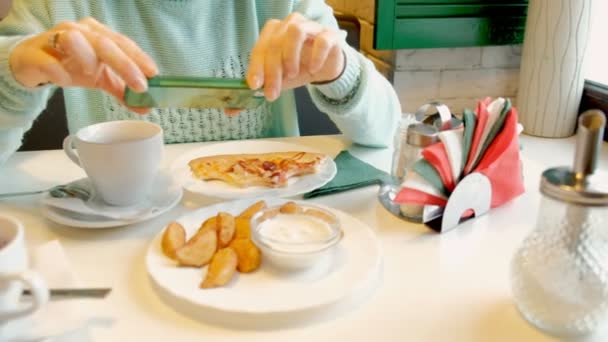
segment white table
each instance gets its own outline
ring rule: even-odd
[[[63,227],[42,218],[36,196],[0,201],[0,212],[15,216],[26,225],[28,242],[31,247],[57,238],[64,248],[76,272],[87,286],[110,285],[114,288],[110,296],[95,306],[99,320],[64,340],[87,341],[236,341],[458,341],[545,341],[550,339],[527,324],[516,311],[510,294],[509,275],[509,262],[520,242],[534,226],[540,198],[538,187],[541,171],[550,166],[571,164],[574,139],[549,140],[522,136],[526,193],[510,203],[443,235],[439,235],[420,225],[409,224],[392,217],[376,200],[377,186],[320,198],[313,201],[348,212],[373,228],[379,236],[384,254],[383,278],[373,295],[358,307],[324,321],[305,323],[299,327],[279,330],[236,330],[195,320],[175,310],[160,299],[148,279],[144,264],[144,255],[151,239],[170,221],[181,214],[211,202],[186,195],[181,205],[165,215],[150,221],[128,227],[105,230],[88,230]],[[61,151],[19,152],[0,168],[0,192],[20,191],[44,188],[84,176],[83,172],[66,158]],[[334,155],[350,145],[340,137],[307,137],[283,140],[312,146]],[[389,170],[391,151],[350,147],[355,155],[376,166]],[[177,156],[198,144],[167,145],[166,163],[170,162]],[[602,168],[607,168],[608,149],[604,145]]]

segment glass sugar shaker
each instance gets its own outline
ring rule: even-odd
[[[541,329],[555,335],[568,336],[581,335],[593,332],[603,323],[608,323],[608,175],[596,169],[599,156],[606,119],[602,112],[595,110],[586,112],[580,117],[573,168],[565,167],[550,168],[542,174],[540,189],[543,196],[535,230],[526,238],[512,260],[511,269],[511,283],[514,300],[521,314],[530,322]]]
[[[439,131],[452,128],[453,122],[453,116],[448,106],[442,103],[434,101],[425,104],[419,107],[416,112],[412,114],[408,113],[403,114],[396,133],[394,141],[393,162],[391,168],[391,174],[397,184],[402,184],[408,169],[417,161],[422,158],[421,153],[422,149],[437,142],[438,140],[437,135]],[[436,109],[435,113],[428,115],[429,109]]]
[[[421,123],[416,123],[409,126],[406,138],[405,150],[402,153],[403,174],[401,181],[403,182],[415,163],[423,158],[422,151],[427,147],[437,142],[438,142],[438,129],[434,126]],[[420,204],[410,203],[404,203],[400,205],[400,214],[412,222],[423,223],[424,212],[425,206]]]
[[[420,123],[409,123],[406,127],[401,126],[397,135],[395,146],[395,152],[393,157],[392,170],[392,175],[398,184],[402,183],[408,171],[413,165],[416,162],[422,158],[422,152],[424,148],[438,142],[438,129],[431,125]]]
[[[396,184],[400,184],[401,180],[403,179],[404,173],[402,153],[406,147],[407,141],[407,133],[409,125],[417,122],[416,118],[412,114],[404,113],[402,116],[395,133],[393,144],[393,152],[391,170],[391,177],[392,175]]]

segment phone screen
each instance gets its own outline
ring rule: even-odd
[[[194,108],[201,109],[214,108],[247,109],[258,108],[265,100],[262,91],[250,89],[244,79],[204,78],[158,76],[148,80],[148,92],[138,93],[126,88],[124,99],[126,104],[131,107],[168,108]]]

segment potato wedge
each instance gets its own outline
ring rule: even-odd
[[[316,209],[310,208],[312,209],[307,209],[305,212],[306,215],[312,216],[320,219],[330,224],[335,224],[337,223],[335,218],[322,211]]]
[[[209,263],[217,249],[217,236],[215,231],[211,230],[205,230],[196,234],[183,246],[176,251],[176,258],[181,266],[201,267]]]
[[[218,229],[217,233],[218,237],[218,248],[223,248],[228,246],[234,237],[236,228],[235,219],[230,213],[220,212],[217,216],[217,223]]]
[[[208,230],[209,229],[217,232],[218,228],[217,220],[217,216],[213,216],[204,221],[201,225],[198,231]]]
[[[238,261],[237,270],[242,273],[249,273],[254,271],[258,269],[261,264],[261,253],[258,247],[249,239],[236,239],[231,242],[230,247],[237,253]]]
[[[260,217],[258,221],[261,222],[275,217],[280,213],[279,210],[280,209],[275,208],[270,210],[265,211],[263,215]]]
[[[166,228],[163,234],[161,243],[161,247],[164,254],[168,257],[175,260],[176,258],[175,252],[186,243],[186,234],[185,230],[182,225],[176,222],[171,222]]]
[[[228,283],[236,273],[238,261],[237,253],[232,248],[228,247],[219,250],[213,257],[208,267],[206,276],[200,287],[204,289],[222,286]]]
[[[257,213],[262,210],[267,208],[267,205],[265,201],[262,200],[255,203],[246,209],[240,214],[239,213],[238,218],[246,219],[249,220]]]
[[[251,231],[250,220],[239,217],[238,216],[235,220],[235,231],[234,240],[241,239],[250,239],[251,235]]]
[[[303,209],[294,202],[291,201],[284,204],[280,207],[280,212],[286,214],[293,214],[302,213]]]

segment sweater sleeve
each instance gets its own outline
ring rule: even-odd
[[[396,128],[401,109],[397,95],[393,87],[384,76],[379,73],[372,62],[350,46],[344,45],[346,60],[345,70],[341,77],[331,83],[322,85],[309,85],[308,89],[314,103],[322,112],[326,113],[342,132],[356,143],[367,146],[376,147],[386,147],[392,143],[393,133]],[[301,0],[296,3],[296,10],[309,18],[329,27],[338,28],[332,9],[322,0]]]
[[[13,153],[19,148],[23,135],[31,126],[33,121],[45,107],[54,87],[50,86],[44,86],[33,89],[24,87],[13,78],[9,63],[9,57],[13,49],[18,43],[32,35],[42,32],[50,26],[46,0],[13,0],[11,10],[6,18],[0,21],[0,165]]]

